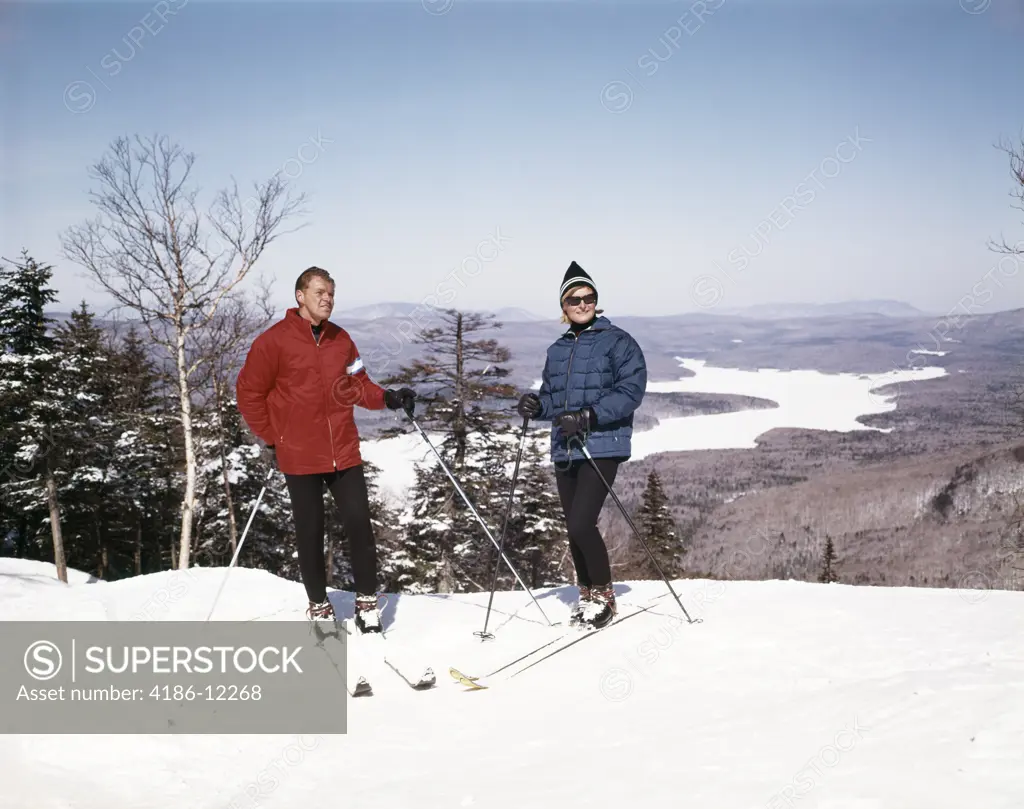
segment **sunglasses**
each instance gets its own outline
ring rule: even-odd
[[[597,295],[593,293],[583,296],[570,296],[565,298],[565,303],[571,306],[576,306],[582,303],[588,305],[596,303],[597,299]]]

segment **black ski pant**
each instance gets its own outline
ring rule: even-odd
[[[330,473],[301,475],[285,475],[293,513],[301,577],[310,601],[320,603],[326,599],[325,518],[324,485],[328,488],[336,505],[337,513],[349,540],[349,550],[356,592],[365,595],[375,594],[377,590],[377,566],[375,540],[370,515],[368,491],[362,464]]]
[[[585,587],[603,587],[611,584],[611,574],[608,552],[597,525],[600,514],[609,491],[587,459],[572,462],[567,468],[555,463],[556,482],[563,509],[569,540],[569,544],[579,585]],[[609,486],[613,485],[619,466],[625,458],[595,458],[594,461]]]

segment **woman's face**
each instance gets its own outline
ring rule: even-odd
[[[596,295],[593,289],[587,286],[574,288],[563,300],[563,310],[572,322],[579,323],[585,323],[592,319],[596,306]]]

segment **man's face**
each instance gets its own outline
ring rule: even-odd
[[[308,317],[315,322],[319,322],[328,318],[333,310],[334,302],[334,285],[318,277],[314,277],[305,290],[301,290],[296,294],[300,310],[304,310]]]

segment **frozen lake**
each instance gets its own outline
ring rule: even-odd
[[[900,385],[942,377],[948,372],[942,367],[903,369],[877,374],[832,374],[811,370],[784,371],[773,369],[750,371],[709,366],[702,360],[676,358],[682,367],[694,372],[694,376],[671,381],[648,383],[648,392],[682,392],[742,395],[770,400],[778,404],[777,408],[663,419],[654,429],[633,434],[633,459],[639,459],[658,452],[690,450],[754,448],[758,437],[775,428],[797,428],[844,432],[873,429],[858,421],[860,417],[887,412],[896,409],[901,387],[882,394],[879,389],[896,383]]]
[[[682,392],[741,395],[772,400],[779,407],[727,413],[662,419],[655,428],[633,433],[633,460],[637,460],[659,452],[716,449],[754,448],[758,437],[775,428],[811,429],[844,432],[873,429],[857,421],[860,417],[892,411],[897,407],[901,386],[946,376],[944,367],[900,369],[878,374],[826,373],[815,370],[793,370],[761,369],[754,371],[708,366],[706,361],[677,357],[680,367],[692,371],[694,376],[648,383],[649,393]],[[434,461],[434,456],[417,431],[397,438],[362,442],[363,456],[381,468],[380,492],[400,503],[415,481],[415,464]],[[883,394],[879,389],[896,383],[898,387]],[[514,460],[515,444],[509,444],[510,462]],[[546,451],[547,435],[541,439]]]

